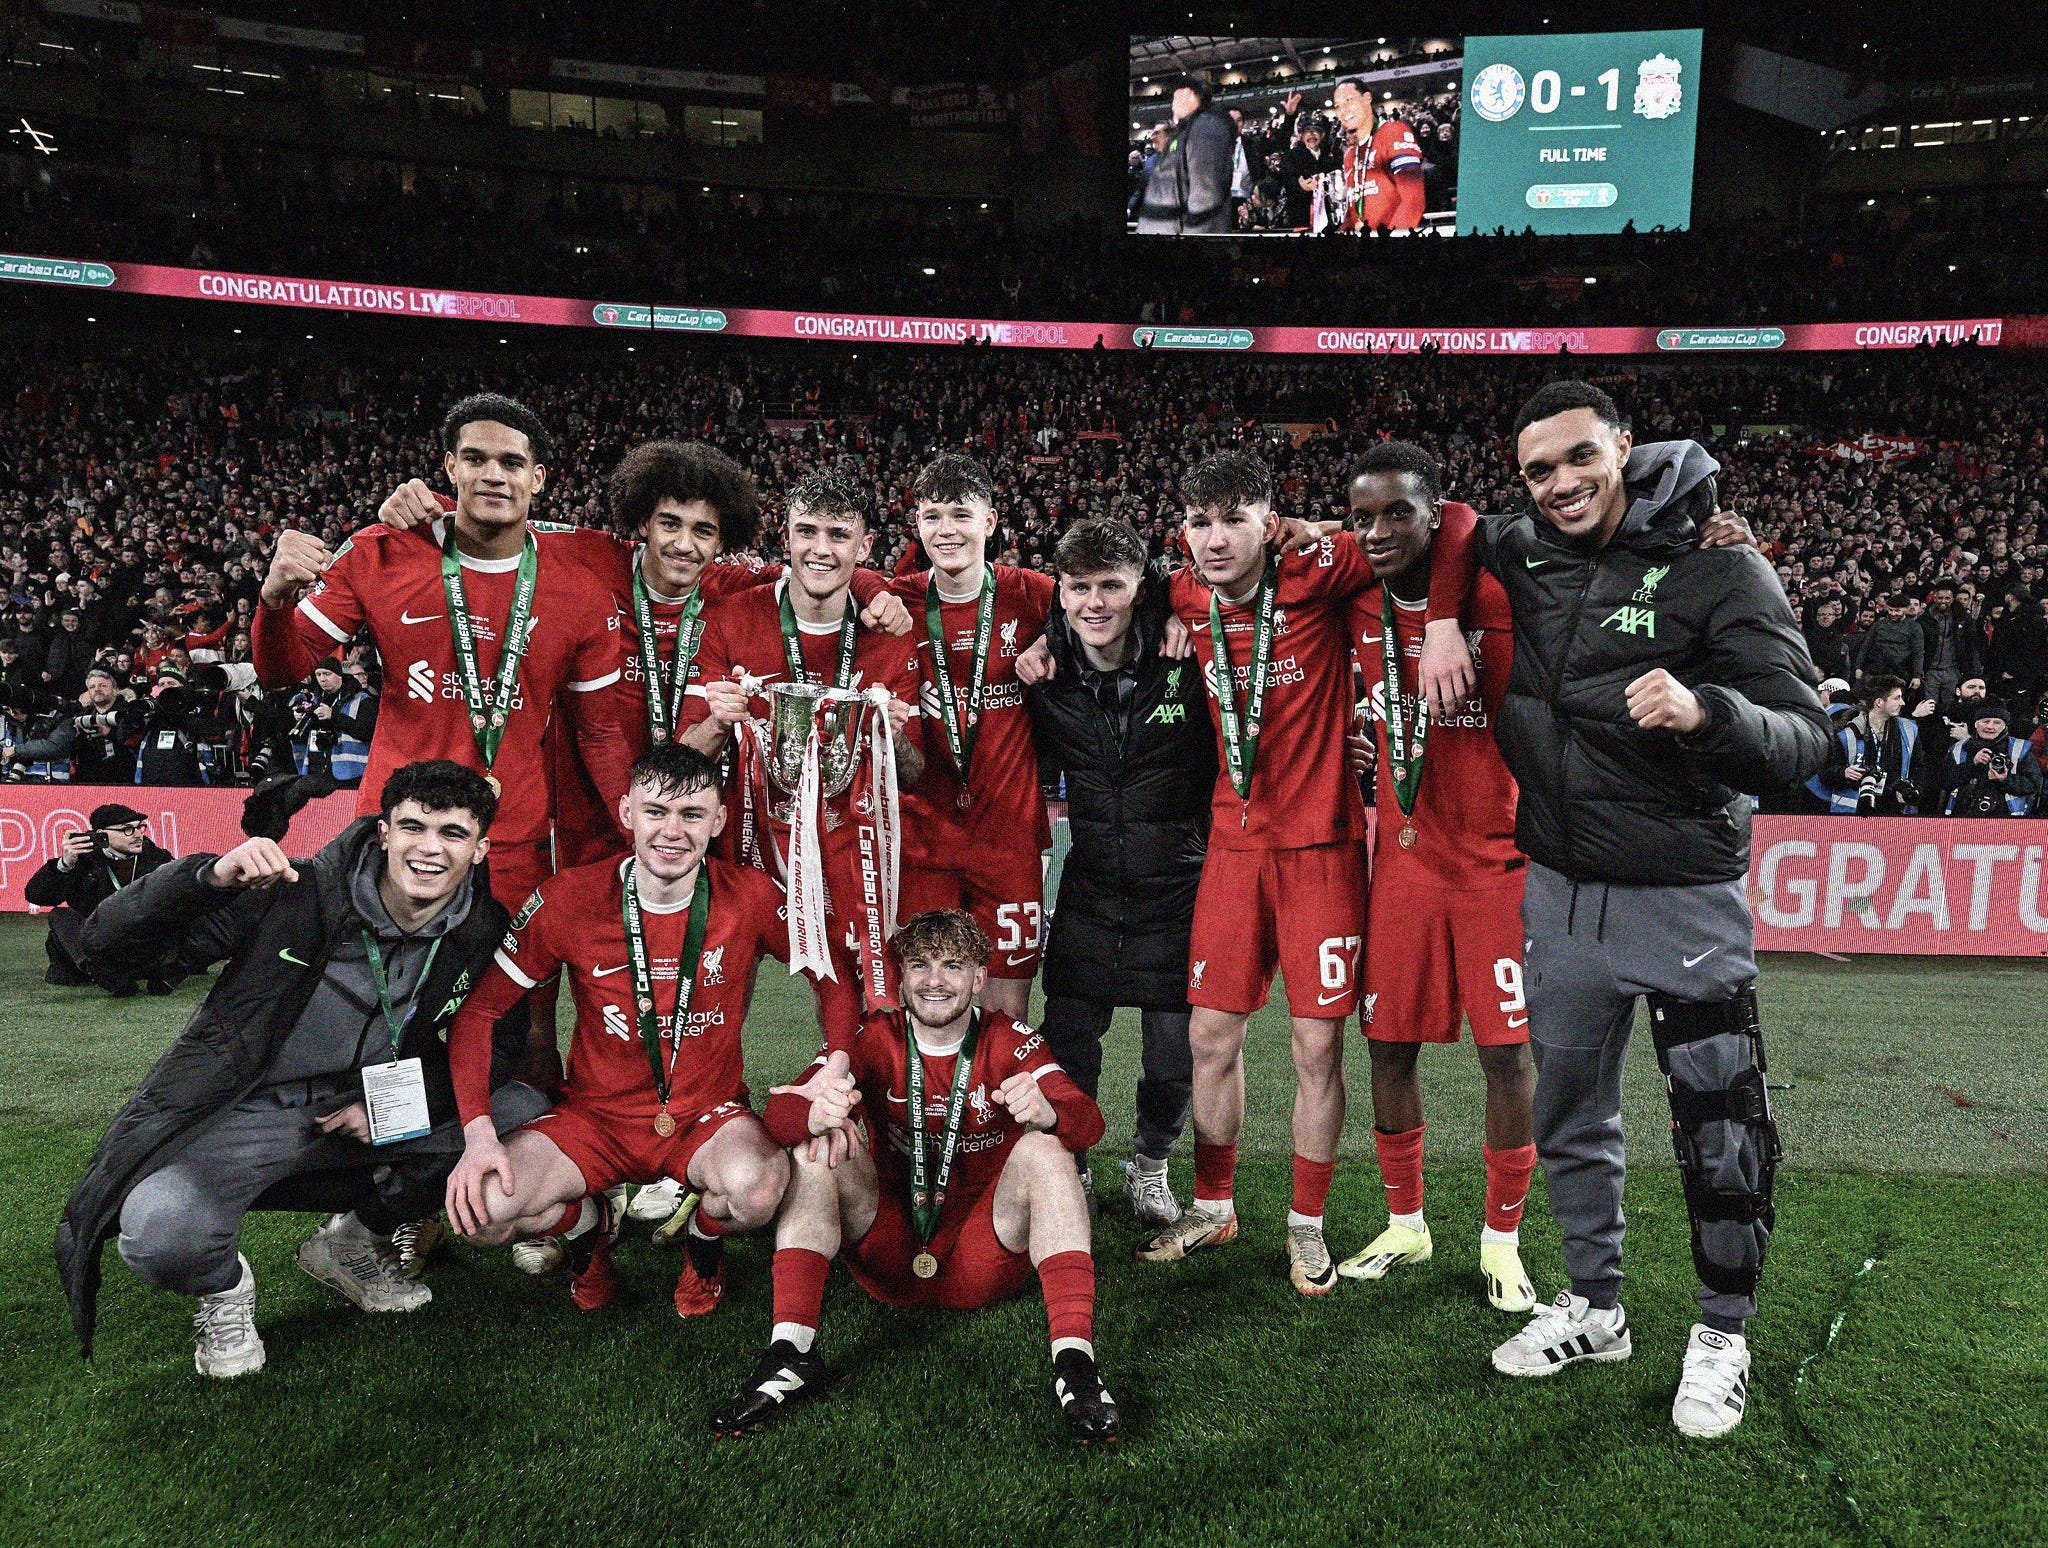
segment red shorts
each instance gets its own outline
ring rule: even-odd
[[[1518,1045],[1528,1042],[1528,1013],[1523,991],[1521,910],[1524,872],[1514,872],[1511,885],[1484,890],[1461,890],[1429,884],[1411,885],[1383,865],[1372,889],[1367,932],[1364,1032],[1373,1040],[1410,1043],[1458,1041],[1461,1019],[1470,1018],[1475,1043],[1482,1046]]]
[[[987,965],[990,978],[1029,981],[1036,975],[1043,941],[1043,863],[1037,849],[1021,849],[992,842],[964,847],[944,868],[904,864],[899,889],[899,919],[932,909],[965,909],[995,944]]]
[[[1208,849],[1196,901],[1191,935],[1188,997],[1191,1005],[1236,1014],[1254,1013],[1267,1002],[1276,969],[1284,975],[1290,1012],[1301,1018],[1344,1019],[1357,1007],[1359,959],[1366,905],[1367,864],[1362,843],[1348,842],[1293,849],[1255,850]]]
[[[492,895],[515,916],[542,882],[555,874],[551,841],[544,839],[517,843],[493,844],[487,856]]]
[[[1005,1248],[996,1234],[993,1218],[996,1186],[991,1183],[968,1209],[943,1222],[929,1249],[939,1261],[939,1272],[930,1280],[917,1279],[911,1264],[920,1249],[908,1202],[885,1184],[872,1225],[862,1239],[841,1254],[851,1275],[874,1300],[890,1305],[929,1304],[959,1311],[986,1307],[1020,1292],[1031,1280],[1034,1272],[1028,1256]]]
[[[571,1105],[558,1106],[521,1128],[546,1135],[581,1172],[587,1192],[596,1194],[620,1183],[647,1185],[666,1177],[687,1181],[688,1168],[698,1150],[729,1123],[745,1119],[759,1123],[746,1100],[728,1101],[691,1117],[679,1116],[677,1132],[665,1138],[655,1132],[651,1115],[626,1119]]]

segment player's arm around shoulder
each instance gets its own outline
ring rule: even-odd
[[[1796,618],[1768,561],[1754,548],[1737,546],[1701,550],[1686,557],[1685,572],[1694,593],[1711,599],[1700,627],[1698,676],[1693,690],[1701,706],[1702,724],[1684,737],[1685,746],[1724,782],[1745,790],[1794,783],[1816,773],[1828,760],[1832,727],[1816,691],[1818,677]]]

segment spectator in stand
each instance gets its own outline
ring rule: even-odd
[[[1310,226],[1313,195],[1319,178],[1342,169],[1342,158],[1330,148],[1325,123],[1319,115],[1306,114],[1300,120],[1299,141],[1286,151],[1282,159],[1281,172],[1286,202],[1285,224],[1289,229],[1306,230]]]
[[[1808,788],[1837,815],[1890,816],[1915,814],[1923,793],[1932,787],[1919,724],[1904,715],[1905,687],[1896,677],[1877,677],[1864,680],[1864,711],[1836,732],[1829,765],[1809,781]]]
[[[1862,640],[1856,662],[1857,676],[1864,689],[1867,704],[1870,684],[1879,679],[1897,679],[1907,693],[1917,693],[1924,672],[1925,638],[1917,620],[1908,617],[1905,596],[1897,593],[1886,595],[1879,604],[1879,615]]]
[[[378,696],[348,679],[339,658],[328,658],[315,668],[311,681],[292,698],[294,762],[301,776],[328,782],[330,787],[356,788],[364,775],[378,711]]]
[[[173,952],[139,965],[132,958],[92,970],[82,949],[85,923],[107,898],[170,861],[172,856],[149,839],[144,814],[124,805],[106,803],[92,810],[89,829],[67,833],[58,853],[33,874],[24,887],[24,899],[33,906],[52,909],[48,918],[46,983],[60,987],[95,983],[116,998],[135,995],[140,978],[154,995],[168,993],[184,975],[173,966]]]
[[[1977,707],[1971,735],[1952,749],[1944,783],[1947,791],[1946,813],[1960,817],[2016,817],[2029,815],[2043,786],[2043,771],[2028,740],[2009,734],[2006,705],[1989,698]]]
[[[1938,702],[1954,693],[1962,679],[1981,671],[1969,618],[1956,606],[1954,584],[1945,577],[1936,583],[1920,621],[1925,642],[1924,659],[1927,667],[1920,692]]]
[[[42,677],[46,688],[60,700],[75,700],[83,690],[86,671],[93,661],[94,649],[92,642],[81,630],[81,616],[77,610],[68,608],[60,614],[60,628],[46,647]]]
[[[1803,632],[1816,668],[1826,678],[1849,678],[1852,669],[1841,622],[1843,610],[1841,600],[1829,595],[1819,600],[1811,610]]]

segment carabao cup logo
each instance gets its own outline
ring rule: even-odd
[[[1491,122],[1502,122],[1514,116],[1522,107],[1526,98],[1526,86],[1521,71],[1508,63],[1494,63],[1483,68],[1474,79],[1471,94],[1472,108],[1483,118]]]

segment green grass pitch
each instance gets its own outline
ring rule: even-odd
[[[1790,1154],[1759,1321],[1750,1417],[1726,1442],[1686,1442],[1667,1415],[1691,1303],[1685,1223],[1645,1033],[1632,1053],[1629,1281],[1634,1359],[1527,1384],[1494,1376],[1485,1355],[1516,1323],[1486,1307],[1478,1280],[1480,1088],[1469,1045],[1425,1054],[1434,1262],[1384,1283],[1305,1301],[1284,1280],[1288,1076],[1284,1019],[1270,1007],[1253,1027],[1238,1245],[1168,1269],[1134,1263],[1135,1228],[1113,1208],[1098,1227],[1099,1350],[1128,1427],[1117,1450],[1079,1453],[1060,1439],[1036,1295],[972,1316],[879,1311],[836,1275],[822,1345],[842,1379],[832,1395],[749,1442],[712,1443],[705,1414],[743,1374],[768,1329],[767,1243],[735,1243],[727,1305],[704,1323],[682,1325],[667,1304],[677,1256],[631,1235],[619,1250],[623,1294],[601,1315],[578,1316],[560,1278],[526,1279],[501,1256],[450,1250],[429,1271],[435,1302],[412,1317],[367,1318],[295,1269],[289,1255],[310,1217],[257,1216],[246,1238],[271,1365],[258,1377],[218,1384],[193,1375],[186,1301],[140,1288],[109,1249],[97,1359],[77,1359],[48,1249],[56,1215],[102,1126],[191,1009],[199,984],[163,1002],[42,988],[39,925],[0,919],[0,991],[8,1053],[0,1068],[0,1297],[0,1543],[729,1544],[1273,1544],[2024,1543],[2048,1540],[2048,1278],[2036,1229],[2048,1211],[2048,1110],[2041,963],[1770,960],[1762,981],[1772,1080]],[[770,969],[747,1031],[756,1090],[802,1065],[814,1047],[808,996]],[[1330,1212],[1332,1247],[1351,1252],[1384,1221],[1357,1056],[1355,1094]],[[1105,1069],[1106,1164],[1129,1139],[1136,1027],[1118,1023]],[[1525,1259],[1545,1296],[1561,1276],[1539,1175],[1524,1230]],[[1794,1405],[1795,1376],[1845,1305],[1847,1317]]]

